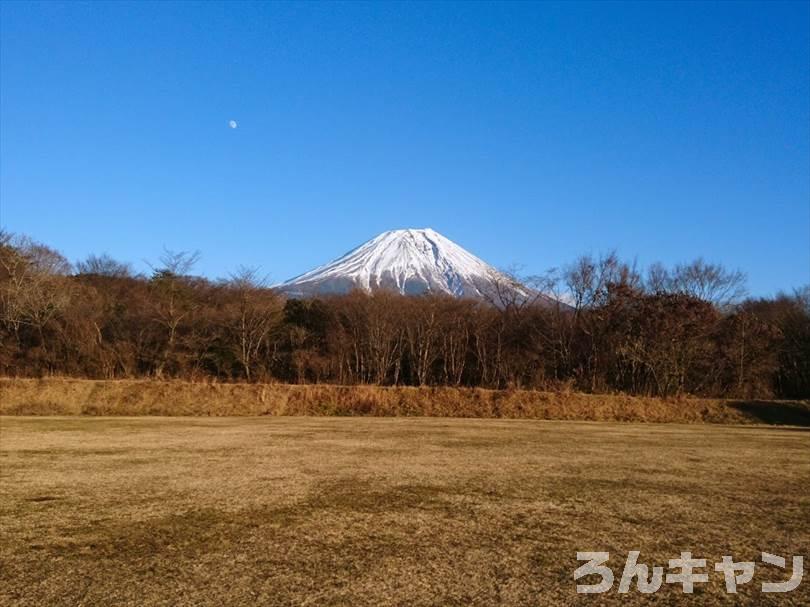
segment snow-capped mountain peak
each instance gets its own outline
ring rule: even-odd
[[[280,290],[293,297],[345,293],[355,289],[368,291],[389,290],[410,295],[434,293],[463,297],[490,299],[505,288],[525,290],[503,274],[450,240],[430,228],[390,230],[381,234],[333,261],[289,280],[278,286]]]

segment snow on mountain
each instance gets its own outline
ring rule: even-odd
[[[402,229],[385,232],[331,262],[289,280],[277,286],[279,290],[292,297],[347,293],[355,288],[367,291],[389,290],[408,295],[435,293],[495,301],[508,297],[523,299],[531,296],[532,292],[432,229]]]

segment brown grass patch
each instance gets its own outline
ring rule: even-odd
[[[42,379],[19,379],[1,378],[0,383],[0,415],[206,416],[409,416],[567,420],[745,424],[754,423],[810,425],[810,401],[741,401],[699,398],[664,399],[623,395],[596,395],[577,393],[555,393],[526,390],[488,390],[473,388],[255,384],[198,383],[177,381],[140,380],[97,381],[60,378]]]
[[[761,550],[786,556],[810,554],[810,459],[810,432],[770,428],[455,419],[213,418],[0,417],[0,605],[202,605],[514,605],[655,604],[807,604],[810,599],[808,580],[788,596],[760,595],[759,584],[780,574],[758,566],[754,580],[733,597],[725,593],[721,575],[714,572],[687,602],[677,586],[666,585],[652,598],[637,593],[578,597],[572,576],[577,550],[607,550],[614,555],[609,563],[618,577],[628,550],[641,550],[643,563],[665,566],[684,549],[713,564],[725,554],[758,562]]]

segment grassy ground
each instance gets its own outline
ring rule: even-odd
[[[778,424],[810,427],[810,401],[766,401],[705,398],[677,398],[667,399],[619,394],[600,395],[571,392],[544,392],[532,390],[491,390],[475,388],[441,387],[302,385],[193,382],[149,379],[133,380],[91,380],[66,378],[23,379],[19,378],[0,378],[0,415],[201,416],[405,416],[536,419],[579,421],[619,421],[664,423]]]
[[[0,418],[0,605],[538,605],[647,603],[635,589],[630,595],[609,594],[590,596],[576,595],[573,577],[578,549],[611,551],[610,565],[619,578],[627,551],[640,550],[643,563],[663,565],[686,549],[714,563],[725,554],[758,562],[761,550],[789,557],[810,552],[810,431],[756,427],[656,425],[505,420],[337,418]],[[737,604],[807,604],[810,599],[810,574],[791,595],[760,595],[759,583],[779,579],[779,570],[758,563],[754,581],[740,588]],[[732,604],[719,573],[711,571],[709,584],[699,584],[690,604]],[[666,585],[650,598],[659,605],[684,601],[679,586]]]

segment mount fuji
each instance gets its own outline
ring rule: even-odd
[[[275,286],[278,290],[290,297],[307,297],[319,295],[342,294],[358,289],[368,292],[387,290],[406,295],[439,294],[497,302],[506,298],[524,301],[537,295],[533,291],[491,266],[434,230],[427,229],[401,229],[384,232],[337,259]]]

